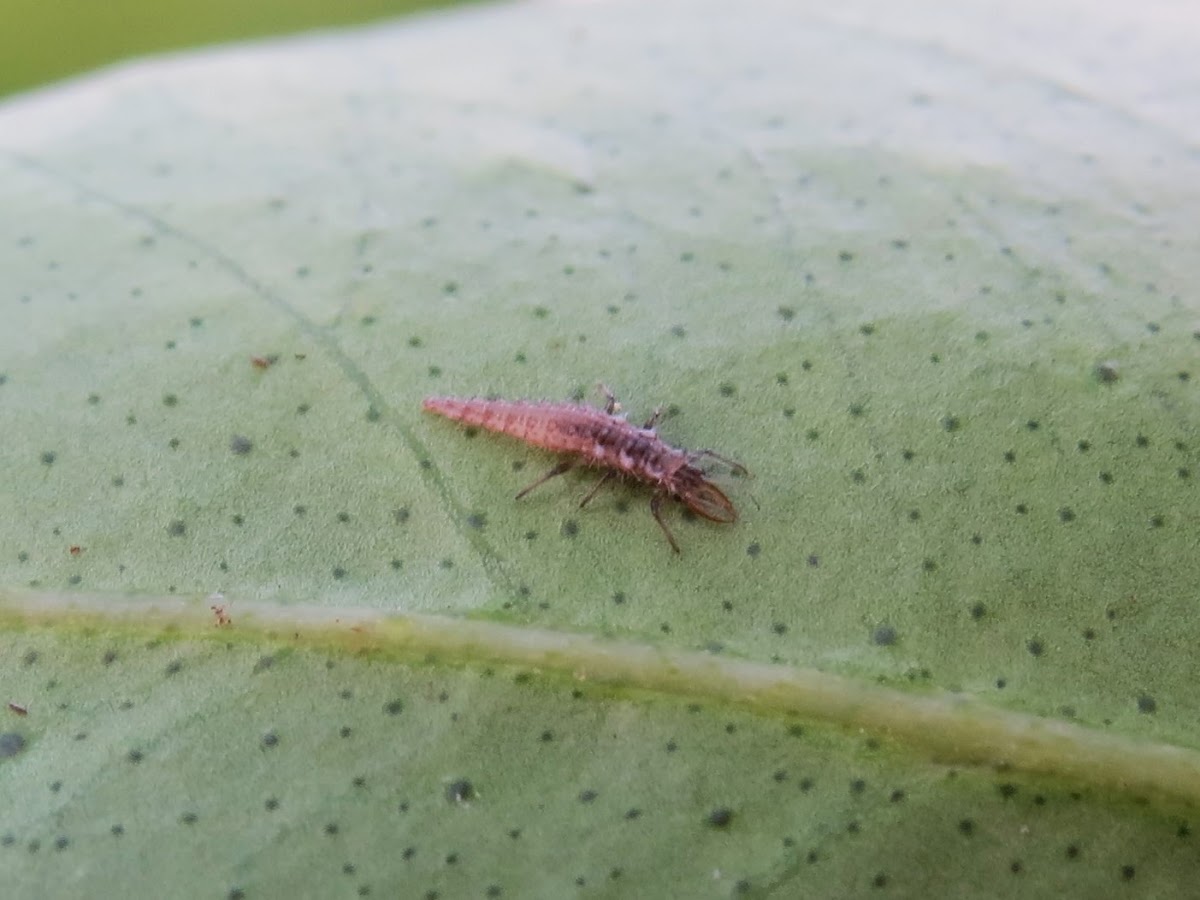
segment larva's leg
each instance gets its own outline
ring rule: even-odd
[[[556,465],[540,478],[522,490],[516,495],[516,499],[519,500],[536,488],[555,477],[565,473],[574,467],[575,464],[573,460],[563,460]]]
[[[650,429],[654,428],[656,424],[662,416],[664,409],[660,404],[654,411],[651,416],[642,427],[645,429]]]
[[[745,466],[715,452],[715,451],[704,449],[705,450],[692,451],[688,454],[690,463],[705,457],[715,459],[730,467],[732,471],[741,475],[750,475]]]
[[[597,387],[606,399],[604,410],[607,414],[612,415],[621,409],[620,405],[611,389],[603,383],[598,383]]]
[[[603,486],[616,475],[616,471],[609,471],[604,474],[596,483],[584,498],[580,502],[579,507],[583,508],[592,500]]]
[[[662,502],[667,496],[664,492],[659,492],[654,494],[651,500],[651,509],[652,513],[665,535],[672,549],[676,554],[681,552],[679,546],[670,530],[662,518]]]

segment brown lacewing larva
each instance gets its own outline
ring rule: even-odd
[[[513,437],[525,443],[564,455],[561,461],[543,476],[515,495],[518,500],[545,482],[580,465],[608,469],[579,505],[586,506],[606,482],[619,475],[626,475],[656,488],[651,500],[651,511],[675,553],[681,550],[661,515],[662,500],[674,497],[699,516],[718,523],[735,523],[738,514],[729,498],[694,463],[707,456],[729,465],[735,473],[746,474],[746,468],[710,450],[689,451],[671,446],[658,437],[654,427],[662,412],[660,408],[640,429],[616,414],[619,405],[610,391],[602,386],[607,402],[603,410],[581,404],[431,397],[423,401],[423,409],[466,424]]]

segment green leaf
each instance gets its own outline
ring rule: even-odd
[[[1150,15],[1123,44],[1118,13],[882,11],[850,5],[514,6],[137,65],[0,108],[0,422],[0,677],[10,705],[0,732],[0,862],[13,896],[980,896],[1188,896],[1197,873],[1193,806],[1200,798],[1196,646],[1197,305],[1195,108],[1180,29]],[[571,472],[515,503],[512,496],[555,462],[547,453],[420,413],[427,394],[597,400],[595,382],[611,385],[634,422],[664,404],[663,439],[742,460],[753,478],[714,476],[742,513],[726,527],[667,514],[684,553],[673,555],[648,510],[646,486],[621,484],[578,510],[592,480]]]

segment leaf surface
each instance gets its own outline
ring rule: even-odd
[[[518,5],[138,64],[0,107],[0,418],[1,679],[11,703],[0,737],[0,857],[5,883],[20,895],[252,897],[288,895],[521,896],[1188,896],[1197,873],[1193,804],[1200,798],[1200,702],[1196,697],[1197,471],[1197,121],[1192,25],[1151,4],[1132,33],[1121,9],[1060,5],[949,13],[932,3],[885,13],[868,4]],[[578,510],[592,480],[573,471],[514,503],[513,495],[555,463],[546,453],[421,414],[423,396],[449,394],[599,402],[595,382],[611,385],[634,422],[662,403],[664,439],[744,461],[754,477],[713,476],[740,509],[734,526],[667,514],[684,553],[670,554],[640,485],[618,485]]]

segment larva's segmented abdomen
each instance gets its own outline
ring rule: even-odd
[[[510,436],[535,446],[557,452],[588,454],[594,443],[594,434],[613,417],[599,411],[575,405],[492,400],[476,398],[464,399],[445,397],[429,397],[423,403],[423,409],[463,423]]]

